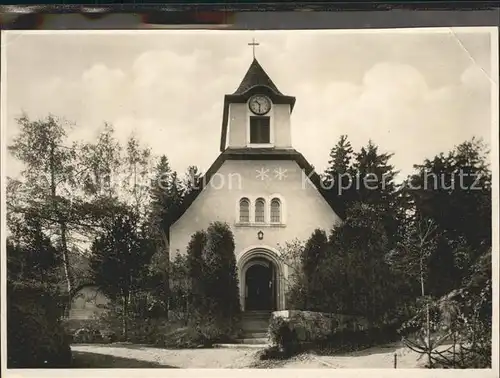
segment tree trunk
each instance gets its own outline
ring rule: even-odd
[[[456,334],[457,333],[453,332],[453,350],[452,367],[455,368],[456,368],[456,349],[457,339]]]
[[[60,222],[61,238],[62,256],[65,275],[66,279],[66,283],[68,292],[68,312],[71,305],[71,296],[73,288],[72,281],[72,276],[70,268],[70,264],[67,246],[67,242],[66,235],[67,227],[65,222],[62,219]]]
[[[169,285],[169,276],[167,271],[163,271],[162,273],[164,290],[163,296],[164,295],[163,303],[165,311],[164,315],[166,320],[170,319],[169,318],[169,311],[170,307],[169,304],[170,300]]]
[[[423,264],[422,257],[420,260],[420,276],[421,290],[421,294],[423,298],[425,296],[424,283],[424,279]]]
[[[186,304],[185,308],[186,314],[185,312],[186,325],[187,325],[190,318],[189,311],[190,311],[189,300],[187,295],[185,295]]]
[[[426,335],[427,351],[428,367],[431,368],[432,366],[432,358],[431,360],[432,349],[430,331],[430,314],[429,303],[427,303],[426,306]]]
[[[122,298],[122,336],[124,341],[128,341],[128,295],[123,295]]]
[[[426,351],[428,363],[428,368],[432,367],[432,361],[431,356],[432,348],[431,344],[430,327],[430,314],[429,303],[426,303]],[[421,290],[422,298],[425,298],[424,275],[423,258],[422,255],[420,258],[420,276]]]
[[[51,186],[51,198],[55,215],[58,220],[60,228],[61,240],[61,248],[63,264],[64,269],[67,288],[68,292],[67,293],[68,297],[67,308],[68,313],[71,306],[72,282],[68,250],[67,247],[67,226],[65,221],[59,212],[57,200],[56,175],[55,168],[54,154],[55,146],[52,142],[50,152],[50,164]]]
[[[166,313],[165,315],[167,320],[169,319],[170,301],[170,273],[169,275],[170,269],[170,262],[169,247],[168,234],[167,236],[168,231],[166,232],[162,231],[162,236],[164,244],[164,251],[167,255],[167,261],[164,273],[164,283],[165,301]]]

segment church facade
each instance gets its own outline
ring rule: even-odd
[[[174,259],[179,254],[184,254],[192,234],[208,227],[211,222],[217,221],[226,222],[231,227],[235,241],[235,251],[240,287],[240,303],[243,311],[270,311],[286,309],[285,293],[289,268],[280,255],[280,246],[295,239],[306,240],[317,227],[328,231],[341,221],[333,206],[327,201],[320,184],[320,179],[308,162],[292,145],[291,118],[296,99],[281,93],[255,58],[235,93],[225,96],[222,120],[220,155],[204,175],[200,187],[188,199],[180,216],[170,228],[170,258]]]

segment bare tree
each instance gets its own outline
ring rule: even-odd
[[[430,299],[427,294],[426,287],[428,260],[436,248],[437,241],[439,234],[437,226],[433,220],[429,219],[423,219],[418,217],[407,224],[406,228],[403,233],[403,237],[396,247],[388,256],[388,261],[393,267],[408,276],[418,280],[420,285],[421,296],[424,306],[425,320],[423,328],[423,333],[417,332],[417,340],[414,341],[408,338],[404,338],[404,342],[410,349],[426,355],[429,367],[432,366],[432,351],[439,345],[442,340],[432,340],[431,333],[431,310]]]

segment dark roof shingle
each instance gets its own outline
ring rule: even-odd
[[[279,95],[283,95],[278,89],[259,63],[255,58],[254,58],[248,70],[239,86],[233,95],[241,95],[245,93],[252,88],[258,86],[263,86],[267,87],[272,90],[275,94]]]

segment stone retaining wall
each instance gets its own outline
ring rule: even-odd
[[[339,314],[325,313],[309,311],[291,310],[285,310],[283,311],[277,311],[273,312],[271,322],[275,318],[282,317],[289,325],[290,329],[294,330],[297,336],[299,342],[313,342],[323,340],[334,333],[345,330],[359,331],[367,329],[369,325],[367,321],[361,317],[351,316]]]

